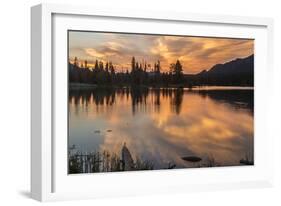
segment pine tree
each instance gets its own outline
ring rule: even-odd
[[[131,63],[131,71],[135,71],[136,67],[135,57],[133,55]]]
[[[88,63],[86,59],[84,63],[85,68],[88,68]]]
[[[106,62],[105,71],[108,72],[109,72],[109,64],[110,63]]]
[[[177,59],[176,64],[172,64],[171,67],[172,65],[173,78],[173,82],[179,84],[177,83],[182,83],[183,79],[183,71],[182,66],[179,60],[178,61]]]
[[[144,72],[147,72],[147,66],[146,61],[144,67]]]
[[[158,60],[156,64],[156,73],[160,74],[161,66],[160,65],[160,61]]]
[[[98,61],[99,60],[96,60],[94,68],[97,72],[99,70],[99,66]]]
[[[76,56],[74,59],[74,66],[77,67],[78,65],[78,60]]]

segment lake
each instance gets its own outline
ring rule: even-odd
[[[69,136],[68,143],[70,150],[74,150],[84,154],[100,151],[107,151],[121,156],[121,149],[125,143],[134,160],[139,159],[148,161],[153,164],[153,169],[162,169],[174,164],[174,168],[183,168],[211,166],[228,166],[241,165],[239,160],[244,159],[253,161],[254,147],[254,88],[228,87],[202,87],[191,89],[162,88],[158,89],[138,87],[139,88],[97,88],[69,89]],[[183,157],[191,157],[203,159],[198,163],[184,160]]]

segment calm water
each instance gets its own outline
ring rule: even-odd
[[[197,156],[201,158],[203,163],[212,157],[218,165],[224,166],[233,165],[240,165],[239,161],[247,156],[253,159],[253,90],[249,88],[233,88],[229,89],[208,87],[202,90],[197,88],[191,91],[187,89],[98,89],[71,89],[69,96],[69,147],[75,145],[75,149],[84,153],[105,150],[119,154],[125,141],[134,159],[139,158],[153,162],[155,169],[164,168],[170,163],[176,164],[176,168],[193,167],[193,163],[181,159],[186,156]]]

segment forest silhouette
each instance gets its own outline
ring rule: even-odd
[[[130,64],[131,70],[122,71],[116,71],[116,66],[111,62],[105,62],[96,60],[94,66],[90,68],[87,61],[79,64],[79,60],[75,56],[73,64],[69,62],[69,82],[79,84],[101,86],[107,86],[122,87],[126,86],[133,87],[137,86],[158,87],[184,87],[191,88],[194,86],[215,85],[228,86],[253,86],[254,66],[254,56],[252,55],[243,59],[238,59],[222,64],[215,65],[209,70],[204,70],[197,74],[183,74],[183,66],[179,59],[175,61],[177,62],[170,64],[169,71],[162,69],[160,60],[158,60],[152,65],[145,62],[139,63],[133,56]]]

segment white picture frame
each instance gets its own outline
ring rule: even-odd
[[[266,187],[273,185],[273,137],[267,126],[269,121],[267,110],[271,104],[270,88],[273,75],[273,23],[272,19],[267,18],[193,14],[188,13],[140,11],[93,8],[92,7],[49,4],[41,4],[31,8],[31,48],[32,52],[31,69],[31,92],[32,96],[31,105],[31,197],[40,201],[46,201],[106,197],[141,194],[199,191],[207,191],[217,189],[233,189],[253,187]],[[159,24],[158,33],[166,33],[163,25],[168,24],[177,28],[177,34],[189,34],[186,25],[194,27],[192,35],[202,34],[206,36],[249,37],[256,39],[255,55],[255,165],[251,167],[233,167],[170,170],[166,171],[126,172],[115,174],[102,174],[69,176],[64,161],[66,157],[66,146],[64,138],[56,138],[59,136],[64,137],[67,131],[66,124],[67,116],[64,99],[67,94],[65,69],[58,70],[54,69],[58,67],[66,68],[65,53],[67,43],[65,33],[68,29],[78,29],[91,30],[94,20],[96,26],[103,30],[128,32],[129,31],[146,33],[153,24]],[[132,30],[129,25],[139,23],[138,29]],[[118,28],[113,26],[116,19],[120,23]],[[98,185],[99,189],[94,189],[93,184]]]

